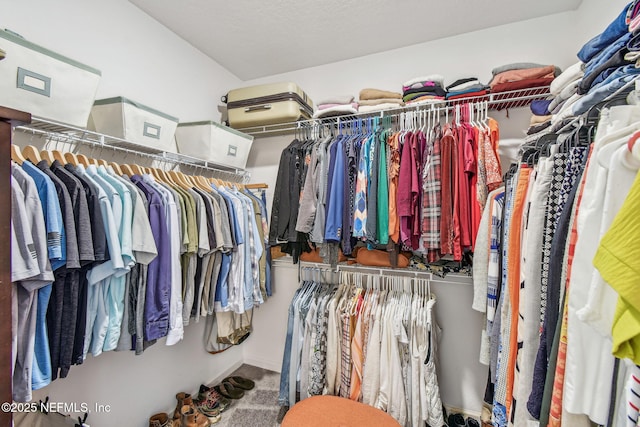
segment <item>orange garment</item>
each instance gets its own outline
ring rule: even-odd
[[[520,282],[522,224],[531,168],[522,164],[515,190],[513,207],[511,217],[511,222],[509,232],[509,248],[507,272],[507,282],[512,310],[510,322],[511,328],[510,332],[509,353],[507,368],[506,397],[506,413],[510,414],[513,395],[514,376],[517,351],[517,336],[518,320],[519,316],[518,311],[519,304]]]
[[[397,194],[400,166],[399,137],[400,133],[396,133],[388,137],[387,143],[389,147],[388,151],[390,160],[388,165],[389,185],[389,224],[388,229],[389,237],[396,245],[399,241],[400,233],[400,223],[397,208]]]
[[[362,397],[361,389],[363,376],[364,354],[364,336],[362,312],[362,308],[364,301],[362,294],[360,293],[358,303],[358,311],[357,316],[353,316],[352,319],[357,319],[351,344],[352,369],[351,376],[351,388],[349,398],[355,401],[360,401]]]
[[[559,345],[550,409],[548,427],[560,427],[561,423],[564,377],[566,364],[567,346],[568,302],[569,286],[577,239],[577,217],[582,199],[584,185],[586,180],[586,173],[583,173],[577,197],[577,202],[575,211],[573,215],[574,219],[569,236],[569,241],[567,269],[567,275],[565,285],[565,302],[563,312]],[[587,162],[587,168],[590,162],[591,150]]]
[[[505,71],[494,76],[490,83],[491,88],[492,87],[497,84],[512,82],[524,80],[547,78],[554,78],[555,74],[555,68],[552,64],[548,66],[533,68]]]

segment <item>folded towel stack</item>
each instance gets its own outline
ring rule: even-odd
[[[546,66],[538,64],[526,63],[514,63],[495,68],[492,72],[493,77],[490,83],[491,92],[502,92],[530,88],[545,86],[550,85],[556,76],[560,74],[560,69],[552,65]]]
[[[488,86],[483,84],[475,77],[470,77],[468,78],[459,79],[446,87],[446,99],[457,99],[462,98],[482,96],[488,94]]]
[[[365,88],[360,91],[359,98],[359,112],[369,112],[378,111],[386,109],[398,108],[404,105],[401,94],[396,92],[391,92],[377,89]]]
[[[445,99],[446,91],[444,88],[444,78],[440,75],[431,75],[412,79],[403,84],[403,101],[408,104],[410,103],[427,102],[439,101]]]
[[[336,96],[325,99],[318,103],[316,111],[313,116],[315,118],[321,118],[335,116],[354,114],[358,112],[358,105],[355,101],[353,95],[344,95],[340,96]]]

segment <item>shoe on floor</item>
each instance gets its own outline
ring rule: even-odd
[[[206,397],[207,398],[218,402],[220,409],[221,413],[227,410],[230,406],[232,402],[231,400],[219,394],[213,387],[209,387],[203,384],[202,384],[199,389],[198,399],[202,399]]]
[[[239,388],[243,390],[252,390],[255,386],[255,382],[249,379],[238,376],[231,376],[224,379],[223,382],[228,382],[232,384],[235,388]]]
[[[149,427],[173,427],[173,422],[166,413],[159,413],[150,417],[149,422]]]
[[[223,396],[230,399],[239,399],[244,396],[244,392],[242,389],[236,388],[229,382],[224,382],[215,386],[214,385],[214,390]]]
[[[480,427],[480,423],[475,419],[470,417],[468,417],[466,421],[466,427]]]
[[[464,417],[461,413],[453,413],[449,415],[448,420],[448,426],[451,427],[466,427],[466,423]]]
[[[181,427],[208,427],[212,425],[211,421],[207,417],[195,410],[192,406],[184,405],[181,409]]]

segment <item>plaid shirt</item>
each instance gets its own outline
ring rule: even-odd
[[[428,252],[428,262],[436,261],[440,255],[440,228],[441,206],[441,165],[440,142],[442,135],[441,128],[438,126],[432,134],[432,138],[428,141],[427,146],[423,171],[422,221],[422,238],[424,247]]]

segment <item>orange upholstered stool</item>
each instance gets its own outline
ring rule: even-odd
[[[396,420],[386,413],[376,408],[344,398],[333,396],[313,396],[294,405],[287,413],[282,422],[281,427],[399,427],[400,425]]]

